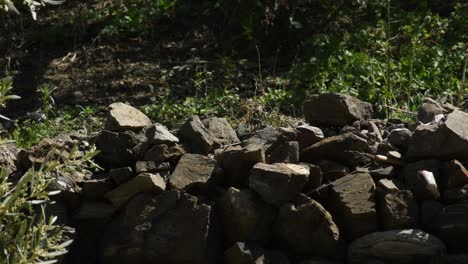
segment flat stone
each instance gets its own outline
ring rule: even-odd
[[[371,104],[361,101],[358,99],[348,95],[333,93],[322,94],[313,96],[305,100],[303,107],[303,112],[307,122],[313,125],[336,126],[340,126],[340,127],[351,124],[355,121],[371,118],[373,112]]]
[[[179,142],[179,139],[175,136],[168,130],[166,126],[159,124],[154,124],[150,126],[145,128],[145,134],[149,143],[154,144],[174,144]]]
[[[359,153],[370,153],[370,149],[367,143],[367,141],[351,133],[347,133],[341,135],[329,137],[303,150],[301,154],[301,161],[309,163],[317,162],[324,159],[338,162],[350,166],[355,166],[360,164],[361,162]]]
[[[114,103],[109,106],[110,108],[109,114],[105,128],[106,130],[118,132],[129,131],[136,131],[140,130],[145,127],[151,125],[151,120],[139,110],[129,105],[119,102],[118,103]]]
[[[468,160],[468,114],[457,110],[447,115],[446,121],[440,124],[428,125],[421,125],[417,127],[409,144],[407,156],[408,159],[424,159],[433,158],[445,160],[453,159],[464,160]]]
[[[163,178],[158,174],[143,173],[138,175],[129,181],[120,185],[116,188],[106,194],[105,196],[117,209],[123,205],[134,196],[139,193],[146,192],[150,191],[155,193],[159,193],[163,192],[166,188],[166,184]]]
[[[353,174],[350,174],[332,183],[330,194],[330,203],[332,210],[332,214],[336,222],[343,227],[342,231],[346,238],[350,240],[359,237],[377,230],[377,216],[375,206],[375,199],[374,195],[375,191],[375,186],[371,176],[367,173],[357,173]]]
[[[201,184],[205,183],[209,180],[213,173],[216,165],[216,160],[207,157],[202,155],[196,154],[184,154],[179,161],[169,180],[169,184],[174,188],[183,189],[193,184]]]
[[[436,237],[418,229],[410,229],[406,230],[394,230],[383,232],[377,232],[366,235],[357,239],[350,244],[348,255],[348,263],[352,264],[371,263],[372,260],[379,260],[385,263],[418,264],[428,263],[432,257],[444,254],[446,250],[444,243]]]
[[[250,172],[249,183],[249,187],[260,195],[264,201],[270,204],[277,205],[288,201],[292,201],[303,189],[306,185],[309,174],[309,168],[305,166],[293,164],[277,163],[273,164],[257,163]]]
[[[276,216],[275,209],[261,200],[259,196],[249,189],[240,190],[230,187],[222,197],[219,204],[223,221],[224,232],[226,241],[230,243],[233,243],[237,241],[264,242],[268,241],[272,232],[272,226]]]
[[[345,244],[341,237],[340,232],[337,226],[334,222],[331,215],[317,202],[303,195],[303,201],[285,204],[280,207],[275,229],[279,242],[296,255],[294,256],[307,257],[325,257],[335,259],[344,258],[346,249]]]

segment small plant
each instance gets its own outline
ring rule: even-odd
[[[11,78],[5,78],[0,80],[0,108],[4,108],[6,105],[5,106],[6,101],[11,100],[16,100],[22,98],[16,95],[10,95],[10,93],[13,88],[13,83]],[[0,114],[0,118],[7,120],[11,120],[7,117]]]
[[[52,151],[38,169],[30,168],[15,184],[4,168],[0,172],[0,255],[1,263],[12,264],[44,264],[55,263],[57,258],[67,252],[67,248],[73,241],[62,241],[62,227],[55,224],[57,218],[53,216],[46,218],[45,207],[52,195],[59,193],[49,189],[49,185],[58,173],[69,173],[73,170],[78,171],[84,170],[88,167],[96,167],[91,159],[99,153],[93,149],[88,151],[79,159],[77,155],[77,148],[73,148],[70,152],[70,157],[61,162],[53,159]]]
[[[55,88],[50,88],[49,86],[45,85],[41,87],[36,91],[40,93],[40,96],[41,108],[44,113],[48,119],[51,115],[56,115],[53,109],[55,108],[55,101],[53,97],[53,92],[57,89]]]

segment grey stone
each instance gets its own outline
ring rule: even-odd
[[[444,113],[444,109],[434,102],[426,102],[418,109],[418,113],[417,117],[420,122],[424,123],[428,123],[432,121],[436,115],[442,114]]]
[[[305,100],[303,107],[303,112],[307,122],[313,125],[338,126],[342,126],[351,124],[357,120],[367,119],[371,118],[373,112],[371,104],[359,100],[351,96],[334,93],[324,93],[326,94],[315,95]]]
[[[446,188],[451,188],[463,186],[463,185],[468,184],[468,171],[461,162],[460,162],[456,160],[451,160],[453,161],[446,162],[443,167],[442,170],[442,174],[444,178],[444,184]]]
[[[297,127],[296,126],[297,134],[297,140],[299,144],[299,146],[301,150],[306,148],[310,146],[323,139],[324,139],[324,135],[321,129],[320,128],[304,124]]]
[[[174,161],[178,159],[184,154],[186,153],[186,150],[180,145],[174,145],[170,146],[165,144],[160,144],[162,145],[156,145],[151,148],[146,152],[144,156],[144,160],[148,161],[163,162],[170,161]]]
[[[317,202],[305,196],[301,197],[304,201],[294,203],[289,203],[285,204],[280,207],[275,229],[280,243],[292,252],[295,256],[306,257],[326,257],[334,259],[341,259],[345,257],[346,248],[337,226],[334,222],[331,215]]]
[[[105,130],[100,132],[96,138],[95,142],[97,149],[101,152],[97,157],[98,160],[101,160],[110,166],[115,167],[123,167],[134,163],[136,159],[133,152],[132,153],[132,148],[139,143],[139,142],[135,134],[131,132],[125,132],[121,133],[111,132]]]
[[[300,165],[280,163],[273,164],[257,163],[251,171],[249,179],[249,187],[260,195],[264,201],[270,204],[277,205],[288,201],[292,201],[305,187],[310,172],[308,167]]]
[[[201,121],[210,133],[213,138],[215,148],[222,146],[234,144],[240,142],[239,138],[238,138],[236,133],[229,123],[225,118],[211,117]]]
[[[446,250],[444,243],[436,237],[418,229],[410,229],[406,230],[395,230],[383,232],[377,232],[366,235],[357,239],[350,244],[348,255],[348,263],[355,264],[367,263],[371,260],[379,260],[389,264],[421,264],[428,263],[432,257],[444,254]]]
[[[138,174],[145,172],[155,173],[156,172],[167,171],[171,169],[170,163],[168,162],[159,162],[157,163],[153,161],[137,161],[135,165],[135,172]]]
[[[440,124],[428,125],[421,125],[417,127],[409,144],[407,156],[410,159],[422,159],[426,158],[449,159],[468,160],[468,114],[457,110],[447,115],[446,121]]]
[[[327,160],[321,160],[318,165],[320,166],[323,176],[323,180],[326,182],[331,182],[343,177],[349,174],[350,172],[350,168],[342,164],[333,161]]]
[[[393,129],[388,136],[387,135],[386,141],[391,144],[391,145],[403,150],[406,150],[413,134],[409,129],[405,128],[396,128],[398,129]]]
[[[203,154],[207,154],[211,152],[214,148],[215,144],[213,135],[210,132],[203,124],[198,116],[192,116],[179,128],[179,134],[183,141],[188,147],[192,153]]]
[[[179,161],[169,180],[170,187],[181,189],[188,187],[193,184],[201,184],[205,183],[209,180],[213,173],[216,165],[216,160],[207,157],[202,155],[196,154],[184,154]]]
[[[111,169],[109,172],[109,176],[113,179],[116,184],[121,184],[131,179],[133,176],[134,175],[132,170],[131,167],[121,167],[123,168],[119,168]]]
[[[282,144],[273,149],[267,158],[268,163],[298,163],[299,161],[299,146],[298,142],[294,141],[290,142],[285,142]]]
[[[151,120],[139,110],[129,105],[119,102],[118,103],[114,103],[109,106],[110,108],[109,114],[105,128],[106,130],[119,132],[128,131],[136,131],[140,130],[145,127],[151,125]]]
[[[231,186],[239,186],[245,183],[253,166],[258,163],[262,163],[266,162],[265,153],[264,149],[260,146],[246,146],[248,147],[233,146],[222,150],[216,157],[220,165],[224,169],[225,179],[225,184]]]
[[[164,125],[158,124],[154,124],[144,129],[145,134],[149,143],[154,144],[174,144],[179,142],[179,139],[170,132]]]
[[[220,208],[223,221],[224,232],[226,241],[230,243],[233,243],[237,241],[264,242],[268,241],[271,235],[272,230],[271,228],[275,219],[276,215],[275,209],[261,200],[255,193],[248,189],[240,190],[230,187],[220,200]]]
[[[338,224],[343,227],[342,230],[345,237],[350,240],[375,231],[377,230],[377,217],[375,205],[375,186],[371,176],[367,173],[354,173],[346,176],[332,183],[330,194],[330,203],[333,217]]]
[[[163,178],[158,174],[143,173],[138,175],[129,181],[120,185],[116,188],[106,194],[105,196],[117,209],[123,205],[134,196],[139,193],[144,192],[150,192],[159,193],[163,192],[166,188],[166,184]]]
[[[419,211],[418,204],[412,195],[411,191],[405,190],[399,190],[391,192],[384,195],[381,199],[377,199],[378,203],[378,209],[380,220],[381,225],[384,230],[400,229],[413,228],[417,227],[418,223],[418,219]]]
[[[255,132],[252,136],[245,140],[241,143],[241,146],[246,147],[251,146],[258,147],[256,146],[261,146],[265,151],[268,155],[271,150],[270,148],[274,147],[276,142],[280,139],[281,135],[282,135],[281,132],[276,129],[268,126],[264,128]]]

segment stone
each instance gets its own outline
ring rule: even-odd
[[[436,183],[439,182],[439,171],[442,165],[442,163],[438,160],[420,160],[420,161],[409,163],[404,167],[398,175],[400,180],[406,184],[409,189],[414,190],[417,188],[420,183],[421,179],[418,175],[418,171],[427,171],[432,172],[436,180]]]
[[[182,155],[186,153],[186,150],[180,145],[175,145],[171,146],[164,144],[160,144],[162,145],[156,145],[149,149],[144,155],[144,160],[149,161],[162,162],[171,161],[175,161],[179,159]]]
[[[396,128],[391,131],[385,140],[393,146],[399,148],[397,149],[406,150],[408,147],[409,142],[411,139],[413,134],[409,129],[405,128]]]
[[[352,264],[371,263],[367,261],[378,260],[383,261],[383,263],[396,264],[409,264],[428,263],[432,257],[438,256],[444,254],[446,250],[444,243],[436,237],[418,229],[407,229],[405,230],[394,230],[382,232],[377,232],[366,235],[357,239],[350,244],[348,254],[348,263]]]
[[[346,247],[339,230],[337,226],[334,222],[331,215],[317,202],[305,196],[301,197],[304,201],[293,203],[286,203],[280,207],[275,227],[275,232],[280,244],[283,245],[296,256],[305,257],[324,257],[336,259],[340,259],[345,257]]]
[[[133,164],[136,159],[132,151],[132,148],[139,143],[137,138],[135,134],[131,132],[126,132],[120,133],[112,132],[104,130],[100,132],[97,136],[95,140],[96,147],[100,152],[96,159],[102,161],[107,165],[113,167],[122,167]]]
[[[214,148],[215,144],[213,135],[210,132],[203,124],[198,116],[192,116],[179,128],[179,134],[182,139],[184,143],[192,153],[201,154],[205,155],[210,153]]]
[[[450,189],[446,189],[443,193],[443,199],[444,203],[448,204],[452,204],[459,203],[464,204],[464,203],[468,204],[468,184],[463,186]]]
[[[294,164],[278,163],[272,164],[258,163],[251,170],[248,183],[249,187],[260,195],[265,202],[274,205],[279,205],[285,202],[291,201],[302,191],[306,184],[310,172],[308,167]]]
[[[371,118],[373,112],[371,104],[361,101],[358,99],[348,95],[333,93],[324,93],[326,94],[315,95],[305,100],[303,107],[303,112],[307,122],[313,125],[336,126],[340,127],[351,124],[355,121]]]
[[[105,127],[106,130],[117,132],[130,131],[136,131],[140,130],[145,127],[151,125],[151,120],[139,110],[129,105],[119,102],[109,105],[110,109],[107,121]]]
[[[179,161],[169,180],[169,185],[174,188],[183,189],[191,185],[196,184],[201,184],[205,183],[209,180],[213,173],[216,166],[216,160],[207,157],[202,155],[196,154],[184,154]]]
[[[179,143],[179,139],[175,136],[168,130],[166,126],[159,124],[154,124],[144,129],[144,132],[149,143],[154,144],[172,144]]]
[[[250,171],[255,164],[260,163],[266,163],[265,150],[260,146],[246,146],[248,147],[233,146],[222,150],[220,154],[216,156],[216,158],[221,166],[224,170],[225,177],[224,181],[226,185],[231,186],[241,186],[247,181]]]
[[[4,144],[0,144],[0,166],[6,169],[8,174],[10,174],[17,170],[16,169],[16,163],[17,157],[19,150],[14,143],[2,143]]]
[[[285,142],[272,150],[270,154],[268,155],[267,159],[268,163],[298,163],[299,161],[299,145],[297,141],[293,141],[291,142]]]
[[[324,139],[324,135],[321,129],[317,127],[312,126],[305,124],[296,127],[297,133],[297,140],[299,144],[300,149],[302,150]]]
[[[437,256],[433,257],[430,262],[429,264],[468,264],[468,255],[464,254],[446,254],[448,255]]]
[[[288,258],[282,253],[277,251],[267,250],[259,246],[249,244],[241,242],[237,242],[231,247],[225,251],[224,263],[227,264],[290,264]]]
[[[93,179],[83,181],[81,184],[82,184],[82,191],[83,199],[90,200],[98,200],[103,199],[105,194],[111,190],[114,186],[113,182],[112,182],[111,178],[108,177],[108,175],[101,175],[103,176],[93,178]]]
[[[211,247],[220,243],[212,230],[212,207],[201,202],[198,198],[176,190],[171,190],[156,196],[150,193],[141,194],[132,199],[117,218],[112,221],[108,226],[102,240],[100,263],[106,264],[117,263],[123,264],[146,263],[153,263],[156,259],[159,263],[172,264],[184,263],[199,264],[211,264],[220,263],[218,256],[214,255],[218,250]]]
[[[398,186],[396,185],[394,181],[387,179],[382,179],[378,181],[377,186],[378,190],[384,195],[388,194],[389,193],[397,193],[399,190]]]
[[[377,199],[378,205],[378,210],[381,226],[384,230],[401,229],[413,228],[417,227],[418,221],[419,209],[418,204],[412,195],[411,191],[405,190],[398,190],[396,191],[389,192],[380,199]]]
[[[225,118],[210,117],[201,121],[207,129],[211,134],[213,138],[214,144],[216,149],[217,148],[222,146],[235,144],[240,142],[235,131],[229,123]]]
[[[354,174],[350,174],[332,183],[330,193],[330,202],[332,214],[337,224],[341,226],[344,236],[350,240],[359,237],[377,230],[377,217],[375,205],[375,186],[371,176],[367,173],[356,173]]]
[[[418,113],[417,117],[420,122],[424,123],[428,123],[432,121],[436,115],[444,113],[444,109],[439,105],[435,102],[428,102],[430,101],[423,103],[423,105],[418,109]]]
[[[318,165],[319,165],[322,172],[324,182],[332,182],[349,174],[350,172],[350,168],[346,166],[336,162],[328,160],[324,160],[320,161]]]
[[[461,162],[460,162],[456,160],[451,160],[453,161],[446,162],[443,167],[442,170],[442,174],[444,178],[445,184],[444,184],[446,188],[451,188],[463,186],[463,185],[468,184],[468,171]]]
[[[80,221],[101,221],[105,222],[110,220],[113,215],[117,210],[111,205],[106,203],[100,202],[95,202],[91,203],[87,202],[81,205],[76,211],[73,216],[74,219]]]
[[[416,179],[416,184],[413,186],[412,190],[415,196],[419,200],[435,200],[439,199],[440,195],[437,184],[436,179],[433,172],[424,170],[422,170],[417,172]]]
[[[453,159],[464,160],[468,160],[468,114],[457,110],[447,115],[446,121],[440,124],[428,125],[421,125],[417,127],[409,144],[407,156],[408,159],[424,159],[433,158],[445,160]]]
[[[461,253],[468,254],[468,224],[468,204],[456,204],[444,207],[432,220],[429,224],[431,231],[442,240],[444,241],[447,246],[448,251],[452,253]]]
[[[388,166],[381,168],[377,168],[369,171],[369,173],[375,182],[377,182],[382,179],[389,179],[393,178],[394,174],[395,174],[395,170],[393,166]]]
[[[263,148],[268,155],[270,150],[270,148],[275,146],[275,143],[279,140],[282,135],[281,132],[274,128],[269,126],[255,132],[252,136],[242,142],[241,145],[243,147],[252,146],[256,147],[259,146]]]
[[[116,184],[121,184],[129,180],[134,176],[133,171],[131,167],[121,167],[123,168],[118,168],[112,169],[109,171],[109,175],[113,180]]]
[[[345,165],[352,166],[359,165],[361,162],[359,153],[369,153],[370,149],[365,139],[363,139],[351,133],[347,133],[340,135],[326,138],[303,150],[301,154],[301,161],[308,163],[313,163],[325,159],[341,163]]]
[[[234,243],[238,241],[244,241],[264,243],[270,239],[272,229],[271,228],[276,216],[276,212],[274,208],[261,200],[259,196],[252,191],[247,189],[241,190],[230,187],[221,198],[219,202],[223,223],[225,238],[228,243]]]
[[[313,164],[303,163],[299,164],[301,165],[305,165],[309,167],[310,174],[309,175],[305,190],[307,191],[311,191],[316,189],[317,188],[322,185],[323,177],[323,175],[321,170],[319,166]]]
[[[168,162],[160,162],[156,163],[155,161],[137,161],[135,165],[135,172],[138,174],[145,172],[155,173],[156,172],[167,171],[171,169],[170,163]]]
[[[104,198],[108,199],[117,209],[123,205],[134,196],[139,193],[144,192],[150,192],[159,193],[163,192],[166,188],[166,184],[163,178],[158,174],[143,173],[138,175],[129,181],[120,185],[116,188],[106,194]]]
[[[432,223],[433,219],[438,215],[443,208],[443,206],[440,202],[431,200],[421,201],[421,206],[420,210],[421,214],[420,215],[420,220],[421,224],[424,228],[428,228]]]

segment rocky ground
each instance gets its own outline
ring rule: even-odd
[[[278,128],[268,127],[255,131],[241,125],[235,131],[225,119],[214,117],[201,120],[195,115],[174,131],[154,122],[132,106],[121,103],[110,104],[107,123],[101,132],[91,135],[73,134],[45,140],[28,150],[18,150],[8,145],[3,146],[2,162],[16,174],[40,162],[50,149],[61,149],[64,156],[75,143],[82,149],[94,143],[101,152],[96,160],[104,169],[99,173],[59,175],[57,185],[62,191],[54,206],[49,208],[65,225],[75,229],[75,242],[71,251],[62,261],[67,264],[90,263],[144,264],[148,263],[187,264],[226,263],[230,264],[289,263],[309,264],[346,263],[468,263],[468,114],[450,105],[441,106],[428,99],[418,112],[418,124],[409,124],[397,119],[381,120],[373,119],[372,106],[349,96],[336,94],[324,94],[310,97],[303,105],[305,121],[294,126]]]

